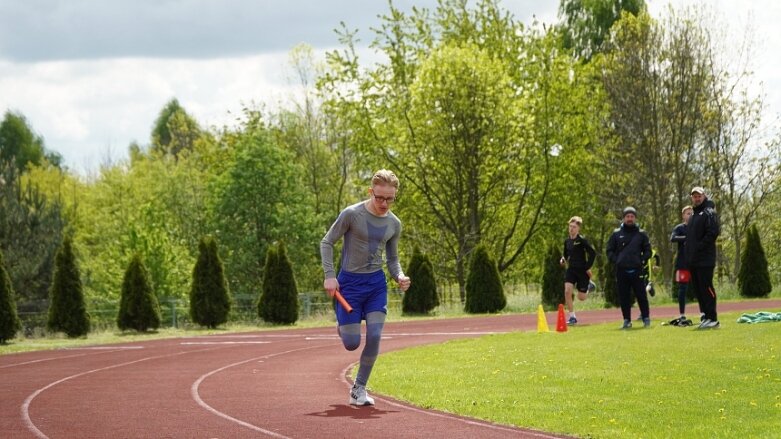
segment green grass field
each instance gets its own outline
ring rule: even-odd
[[[740,313],[722,315],[722,329],[708,331],[656,325],[649,329],[617,330],[617,323],[572,328],[566,333],[521,332],[452,342],[383,354],[374,369],[370,385],[372,390],[427,408],[432,408],[501,423],[591,438],[748,437],[781,437],[781,324],[771,323],[751,325],[734,323]]]

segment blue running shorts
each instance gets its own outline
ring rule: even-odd
[[[342,270],[337,277],[341,294],[353,308],[353,313],[347,313],[337,301],[336,315],[339,326],[355,323],[359,323],[371,312],[382,312],[387,314],[387,285],[384,271],[380,270],[373,273],[350,273]]]

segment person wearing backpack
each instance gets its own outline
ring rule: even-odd
[[[615,266],[618,293],[624,322],[621,329],[629,329],[633,326],[631,320],[632,292],[636,297],[644,327],[651,327],[649,303],[644,281],[642,277],[643,267],[651,256],[651,249],[650,240],[646,232],[639,227],[636,222],[637,212],[634,207],[626,207],[622,212],[622,225],[612,233],[606,246],[607,257]]]

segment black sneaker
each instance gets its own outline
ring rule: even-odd
[[[630,329],[632,328],[632,324],[631,320],[624,320],[622,327],[619,329],[625,330]]]

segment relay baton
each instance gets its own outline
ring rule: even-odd
[[[336,299],[342,306],[346,311],[348,313],[352,313],[353,309],[350,305],[344,298],[341,294],[338,289],[334,291],[334,296]]]

